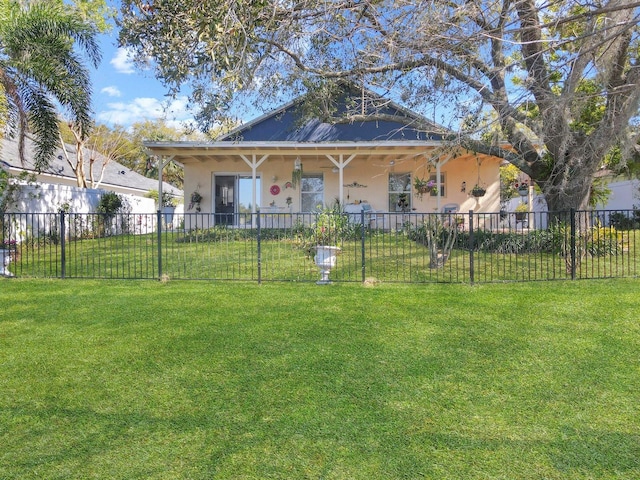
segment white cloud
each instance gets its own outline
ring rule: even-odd
[[[115,86],[110,86],[103,88],[100,93],[103,93],[111,97],[121,97],[121,91]]]
[[[135,67],[133,63],[131,51],[129,49],[120,47],[118,48],[114,57],[110,61],[111,65],[113,65],[117,72],[125,74],[131,74],[135,73]]]
[[[102,111],[97,114],[97,120],[109,124],[117,124],[127,127],[136,122],[147,120],[154,120],[162,118],[166,119],[167,123],[171,125],[180,125],[193,120],[191,114],[187,109],[188,102],[186,97],[180,97],[172,100],[162,101],[156,98],[143,97],[134,99],[132,102],[115,102],[107,104],[107,109]]]

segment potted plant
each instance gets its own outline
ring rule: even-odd
[[[12,260],[15,255],[17,245],[15,240],[4,240],[0,245],[0,275],[10,277],[14,275],[8,270],[8,266]]]
[[[529,212],[528,206],[526,203],[522,202],[522,203],[518,204],[516,208],[515,209],[515,213],[516,221],[525,221]]]
[[[523,196],[528,196],[529,190],[529,186],[528,182],[522,182],[520,183],[516,183],[515,186],[517,190],[519,195],[525,197]]]
[[[162,192],[162,203],[161,207],[164,218],[165,224],[168,225],[172,224],[176,206],[177,206],[177,200],[171,194],[167,192]]]
[[[201,203],[203,199],[202,195],[197,191],[194,191],[191,195],[190,199],[190,203],[188,207],[188,211],[195,207],[196,212],[201,212]]]
[[[437,193],[437,186],[433,180],[426,180],[423,178],[418,178],[416,177],[414,181],[414,188],[415,194],[418,198],[422,199],[423,195],[428,193],[430,194]]]
[[[337,264],[337,257],[341,252],[341,248],[337,246],[338,238],[342,228],[343,224],[346,219],[341,213],[335,209],[326,209],[317,215],[316,221],[313,225],[312,230],[316,243],[314,261],[320,270],[321,274],[321,278],[316,284],[330,284],[329,275],[331,269]]]
[[[471,195],[477,198],[482,197],[486,194],[486,189],[480,185],[476,184],[472,189],[471,191]]]
[[[299,158],[296,158],[296,159],[294,163],[294,168],[292,172],[292,176],[291,185],[295,190],[300,183],[302,178],[303,172],[303,166]]]
[[[409,209],[409,199],[407,193],[400,193],[398,197],[398,200],[397,205],[400,211],[404,213],[408,211]]]

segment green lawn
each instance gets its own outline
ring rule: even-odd
[[[271,232],[261,243],[261,263],[258,271],[258,244],[255,238],[242,238],[240,234],[245,232],[224,229],[214,241],[184,241],[184,234],[174,231],[162,236],[162,273],[173,279],[251,280],[313,282],[319,279],[318,269],[302,248],[292,240],[291,231]],[[454,283],[470,283],[470,255],[468,249],[454,249],[444,268],[436,269],[429,268],[429,252],[425,246],[398,232],[379,232],[366,236],[364,243],[365,278],[370,277],[386,282],[419,283],[447,282]],[[159,278],[157,234],[145,235],[121,235],[68,242],[65,249],[65,275],[69,278]],[[565,258],[557,253],[504,253],[477,251],[473,255],[474,281],[481,283],[489,282],[564,279],[570,278]],[[640,272],[640,240],[636,231],[625,233],[625,248],[610,254],[584,257],[577,265],[576,278],[637,277]],[[62,277],[62,255],[60,245],[46,244],[37,248],[23,249],[18,260],[9,269],[19,277]],[[336,281],[361,282],[363,277],[361,240],[345,240],[339,243],[343,250],[330,277]]]
[[[638,280],[504,284],[478,286],[452,285],[271,284],[132,281],[27,280],[3,279],[0,288],[0,478],[228,479],[299,478],[354,479],[640,479],[640,301]]]

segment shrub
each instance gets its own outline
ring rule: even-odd
[[[567,233],[566,229],[558,225],[545,230],[533,230],[525,233],[515,232],[495,232],[480,230],[474,232],[474,251],[505,254],[544,253],[562,253],[567,238]],[[456,248],[469,249],[469,232],[461,232],[458,236],[456,244]]]
[[[614,228],[618,230],[629,230],[633,229],[637,227],[637,216],[636,214],[637,210],[634,210],[633,213],[633,217],[632,217],[624,212],[614,212],[609,215],[609,225]]]
[[[108,217],[112,216],[119,212],[123,205],[122,199],[119,195],[114,192],[107,192],[101,196],[99,203],[97,207],[97,212],[103,214]]]
[[[458,222],[455,216],[451,215],[437,215],[428,215],[424,221],[415,226],[408,222],[403,225],[403,233],[410,239],[427,247],[430,259],[429,268],[442,268],[447,261],[453,248],[457,244],[458,226]]]
[[[595,256],[616,255],[622,252],[625,246],[625,243],[623,234],[612,227],[594,227],[591,231],[587,241],[587,249],[590,255]]]
[[[174,207],[178,205],[179,200],[172,195],[171,193],[167,192],[163,192],[162,197],[162,205],[159,207]],[[156,206],[158,206],[159,191],[155,190],[150,190],[145,197],[153,199],[156,203]]]

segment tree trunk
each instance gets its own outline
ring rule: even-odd
[[[87,188],[87,183],[86,176],[84,168],[84,158],[83,149],[81,144],[77,143],[76,148],[76,170],[75,170],[77,182],[77,186],[83,188]]]
[[[547,188],[541,188],[547,205],[547,210],[550,212],[565,212],[572,209],[577,210],[586,210],[588,207],[589,189],[587,188],[585,193],[584,189],[565,189],[559,189],[556,185],[552,185]]]

